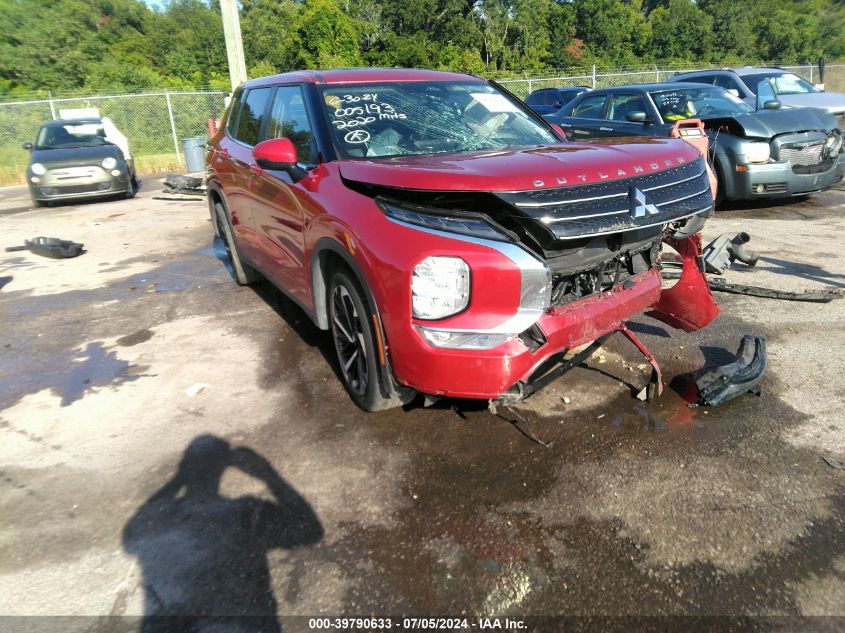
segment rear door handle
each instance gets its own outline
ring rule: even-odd
[[[605,132],[612,132],[613,130],[612,128],[604,127],[600,127],[599,130]]]

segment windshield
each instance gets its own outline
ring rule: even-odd
[[[727,117],[754,112],[752,108],[739,98],[721,88],[711,87],[703,88],[684,88],[650,93],[664,121],[669,122],[689,118],[712,118]]]
[[[322,91],[326,114],[337,147],[343,156],[349,158],[369,158],[466,152],[538,145],[557,142],[556,138],[547,128],[527,114],[521,105],[487,84],[478,82],[457,83],[449,82],[393,82],[377,84],[361,84],[325,87]]]
[[[814,85],[800,77],[792,73],[785,73],[774,72],[770,73],[762,73],[744,76],[742,78],[750,90],[756,95],[758,86],[760,82],[771,79],[773,82],[778,94],[783,95],[814,93],[819,92]]]
[[[53,149],[73,147],[101,146],[111,144],[106,139],[102,123],[86,123],[84,124],[46,125],[39,130],[36,142],[36,149]]]

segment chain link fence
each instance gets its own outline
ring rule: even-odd
[[[218,118],[223,111],[226,93],[222,91],[202,90],[192,92],[172,92],[164,91],[141,94],[121,94],[0,102],[0,185],[23,183],[29,155],[21,146],[24,141],[33,141],[41,124],[60,115],[62,109],[96,107],[101,115],[111,118],[119,129],[127,136],[139,173],[182,170],[184,163],[181,153],[181,139],[208,134],[208,118]],[[568,87],[581,85],[595,88],[634,83],[662,82],[679,71],[719,67],[698,66],[599,70],[594,66],[563,71],[550,71],[539,77],[504,75],[498,82],[523,99],[532,91],[546,87]],[[826,64],[825,83],[828,90],[845,92],[845,63]],[[794,66],[781,66],[814,82],[818,82],[818,69],[812,65]]]
[[[23,183],[29,158],[28,152],[21,147],[24,141],[33,141],[40,126],[46,121],[59,117],[62,109],[97,108],[101,116],[109,117],[128,139],[138,173],[150,173],[160,171],[177,171],[183,169],[184,159],[181,153],[181,139],[208,134],[208,118],[218,118],[223,110],[226,93],[221,91],[203,91],[199,92],[161,92],[141,94],[81,97],[0,103],[0,185]]]

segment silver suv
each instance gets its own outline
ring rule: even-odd
[[[765,93],[770,94],[784,106],[797,107],[810,107],[823,110],[837,117],[845,117],[845,94],[825,91],[786,69],[748,66],[742,68],[698,71],[678,73],[667,80],[671,82],[688,82],[714,84],[725,89],[744,100],[753,107],[758,108],[758,95],[760,84],[765,82]]]

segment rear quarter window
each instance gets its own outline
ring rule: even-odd
[[[274,89],[268,87],[249,90],[244,98],[238,114],[238,121],[235,138],[245,144],[253,146],[259,142],[263,117]]]
[[[239,111],[243,95],[243,91],[238,91],[233,97],[232,103],[228,114],[226,130],[230,137],[235,137],[236,130]]]
[[[599,119],[603,117],[604,106],[606,99],[606,94],[587,97],[574,107],[570,116],[577,117]]]

